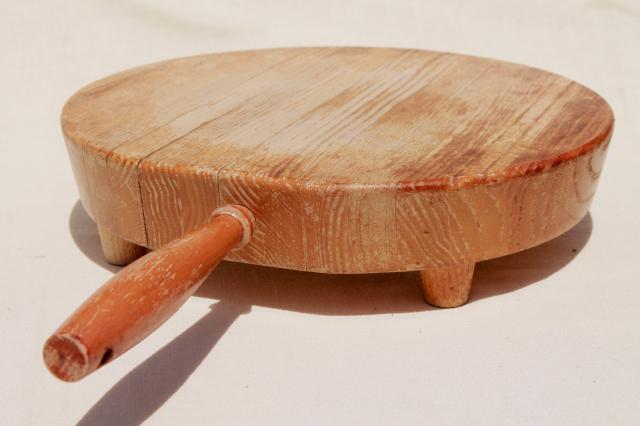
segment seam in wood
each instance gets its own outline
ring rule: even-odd
[[[166,126],[180,118],[185,116],[206,105],[210,105],[212,103],[208,102],[194,107],[183,113],[181,113],[174,117],[162,123],[145,133],[135,138],[124,140],[113,147],[107,155],[108,157],[120,147],[127,144],[143,139],[155,131],[159,128]],[[303,48],[300,52],[275,63],[240,83],[235,86],[232,90],[242,86],[254,79],[257,78],[274,67],[300,56],[305,52],[309,50],[308,48]],[[172,141],[167,144],[173,143],[175,141]],[[174,139],[179,140],[180,138]]]
[[[138,187],[138,192],[140,203],[142,222],[143,227],[145,236],[145,242],[148,247],[149,244],[149,234],[146,221],[146,217],[143,198],[142,193],[141,183],[140,168],[140,164],[142,160],[140,160],[136,165],[136,175]]]
[[[319,105],[301,115],[300,119],[304,119],[323,105],[330,103],[330,101],[346,91],[356,86],[371,76],[384,70],[400,62],[406,56],[413,51],[404,52],[392,61],[384,64],[367,73],[350,85],[350,86],[334,96],[326,100]],[[293,126],[297,124],[297,121],[293,121],[287,125],[259,143],[253,148],[253,152],[255,152],[262,148],[270,141]],[[231,167],[241,156],[236,156],[236,157],[223,166],[223,168]],[[239,170],[234,170],[234,172],[243,172]]]
[[[138,190],[142,212],[142,216],[145,235],[145,241],[148,246],[149,243],[149,233],[147,227],[145,216],[141,184],[141,176],[140,169],[142,162],[154,154],[163,149],[184,138],[215,120],[235,110],[233,108],[206,121],[188,132],[153,150],[141,158],[136,163],[135,168],[137,176],[138,186]],[[234,87],[240,87],[245,84],[274,67],[301,55],[310,49],[303,49],[300,53],[291,56],[268,67],[264,70]],[[215,186],[217,192],[216,194],[217,206],[221,205],[219,182],[220,173],[224,166],[217,171]],[[329,50],[316,61],[308,65],[305,69],[311,67],[324,58],[336,53],[336,49]],[[188,113],[182,114],[172,120],[168,121],[165,125],[174,121],[180,117],[185,115],[207,104],[203,104],[189,111]],[[139,140],[156,130],[164,125],[160,125],[139,138],[133,140]],[[109,157],[115,154],[116,147],[107,154],[105,161],[108,161]],[[257,93],[248,99],[256,98],[261,93]],[[119,146],[123,145],[126,141],[118,145]]]

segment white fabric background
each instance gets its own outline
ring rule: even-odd
[[[155,424],[159,425],[242,424],[566,424],[640,424],[640,279],[638,275],[640,135],[640,4],[636,0],[334,1],[52,1],[0,1],[0,15],[0,272],[0,411],[3,424]],[[591,215],[569,234],[534,250],[479,265],[472,303],[454,310],[431,310],[420,301],[416,274],[337,278],[227,265],[161,329],[117,361],[83,381],[72,385],[57,381],[44,369],[40,353],[45,338],[94,289],[113,274],[100,258],[95,228],[77,203],[77,194],[59,128],[59,113],[64,101],[80,86],[118,70],[171,57],[217,51],[293,45],[368,45],[413,47],[473,54],[530,64],[566,75],[598,91],[612,104],[618,123]]]

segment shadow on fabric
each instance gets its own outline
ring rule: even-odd
[[[197,292],[195,296],[219,300],[204,317],[134,369],[111,388],[80,420],[79,425],[138,425],[148,418],[174,394],[197,368],[240,314],[249,312],[253,305],[323,315],[364,315],[417,312],[435,309],[424,302],[421,294],[419,272],[374,274],[340,275],[303,272],[223,261]],[[577,256],[589,240],[593,225],[591,215],[587,214],[575,227],[566,233],[537,247],[503,257],[481,262],[476,265],[470,303],[476,303],[485,298],[494,297],[521,289],[542,280],[563,268]],[[110,265],[103,259],[96,227],[78,201],[71,210],[69,226],[72,237],[83,254],[101,267],[116,272],[121,268]]]

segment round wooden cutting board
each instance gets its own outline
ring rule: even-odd
[[[447,53],[383,48],[295,48],[223,53],[172,60],[119,73],[83,88],[63,107],[62,124],[83,205],[99,225],[106,258],[124,265],[144,253],[142,247],[161,248],[128,266],[90,298],[46,343],[45,361],[53,373],[66,380],[77,380],[119,355],[161,324],[191,295],[222,258],[263,265],[330,273],[355,273],[421,270],[425,300],[437,306],[454,307],[468,299],[475,262],[525,249],[564,233],[584,216],[593,198],[613,126],[613,113],[605,101],[591,90],[558,75],[517,64]]]
[[[591,90],[558,75],[517,64],[455,54],[414,50],[371,48],[294,48],[213,54],[173,60],[129,70],[91,84],[74,95],[63,109],[62,124],[85,208],[102,227],[137,245],[157,248],[202,225],[217,206],[232,203],[248,206],[257,218],[256,234],[249,245],[230,257],[238,261],[310,271],[348,273],[413,270],[496,257],[536,245],[566,231],[585,214],[593,194],[613,122],[612,112],[606,102]]]

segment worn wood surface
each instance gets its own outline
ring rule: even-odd
[[[298,48],[226,53],[179,59],[128,70],[87,86],[74,95],[63,109],[62,125],[83,204],[99,225],[136,244],[156,248],[202,225],[216,206],[234,203],[248,206],[257,218],[256,233],[250,244],[230,256],[231,260],[310,271],[342,273],[383,272],[453,267],[522,250],[559,235],[581,220],[593,197],[614,121],[609,105],[593,91],[558,75],[517,64],[453,54],[414,50],[359,48]]]
[[[425,300],[432,305],[439,307],[448,308],[457,307],[466,303],[470,295],[472,281],[475,265],[474,261],[457,265],[453,265],[445,267],[433,268],[429,268],[421,271],[422,289]]]
[[[142,256],[146,253],[146,249],[143,247],[130,242],[114,234],[110,231],[102,226],[98,226],[98,231],[102,249],[105,258],[110,264],[120,266],[127,265]]]
[[[584,216],[593,198],[613,126],[613,114],[605,101],[591,90],[555,74],[515,64],[460,55],[414,50],[358,48],[302,48],[229,53],[180,59],[126,71],[87,86],[72,97],[63,109],[62,125],[83,205],[99,224],[106,258],[123,263],[135,257],[137,246],[161,248],[126,267],[85,302],[45,343],[44,362],[57,377],[71,381],[80,379],[130,348],[165,321],[195,290],[223,257],[243,262],[316,272],[353,273],[421,270],[423,294],[428,303],[442,307],[461,306],[469,297],[475,262],[515,252],[546,241],[569,229]],[[224,214],[211,221],[210,215],[217,207]]]
[[[43,352],[45,364],[54,375],[65,381],[77,381],[119,356],[152,332],[172,315],[199,287],[222,259],[234,248],[246,244],[250,239],[254,225],[254,218],[246,208],[239,206],[228,206],[217,210],[210,222],[199,229],[137,260],[122,270],[87,299],[59,328],[46,342]]]

